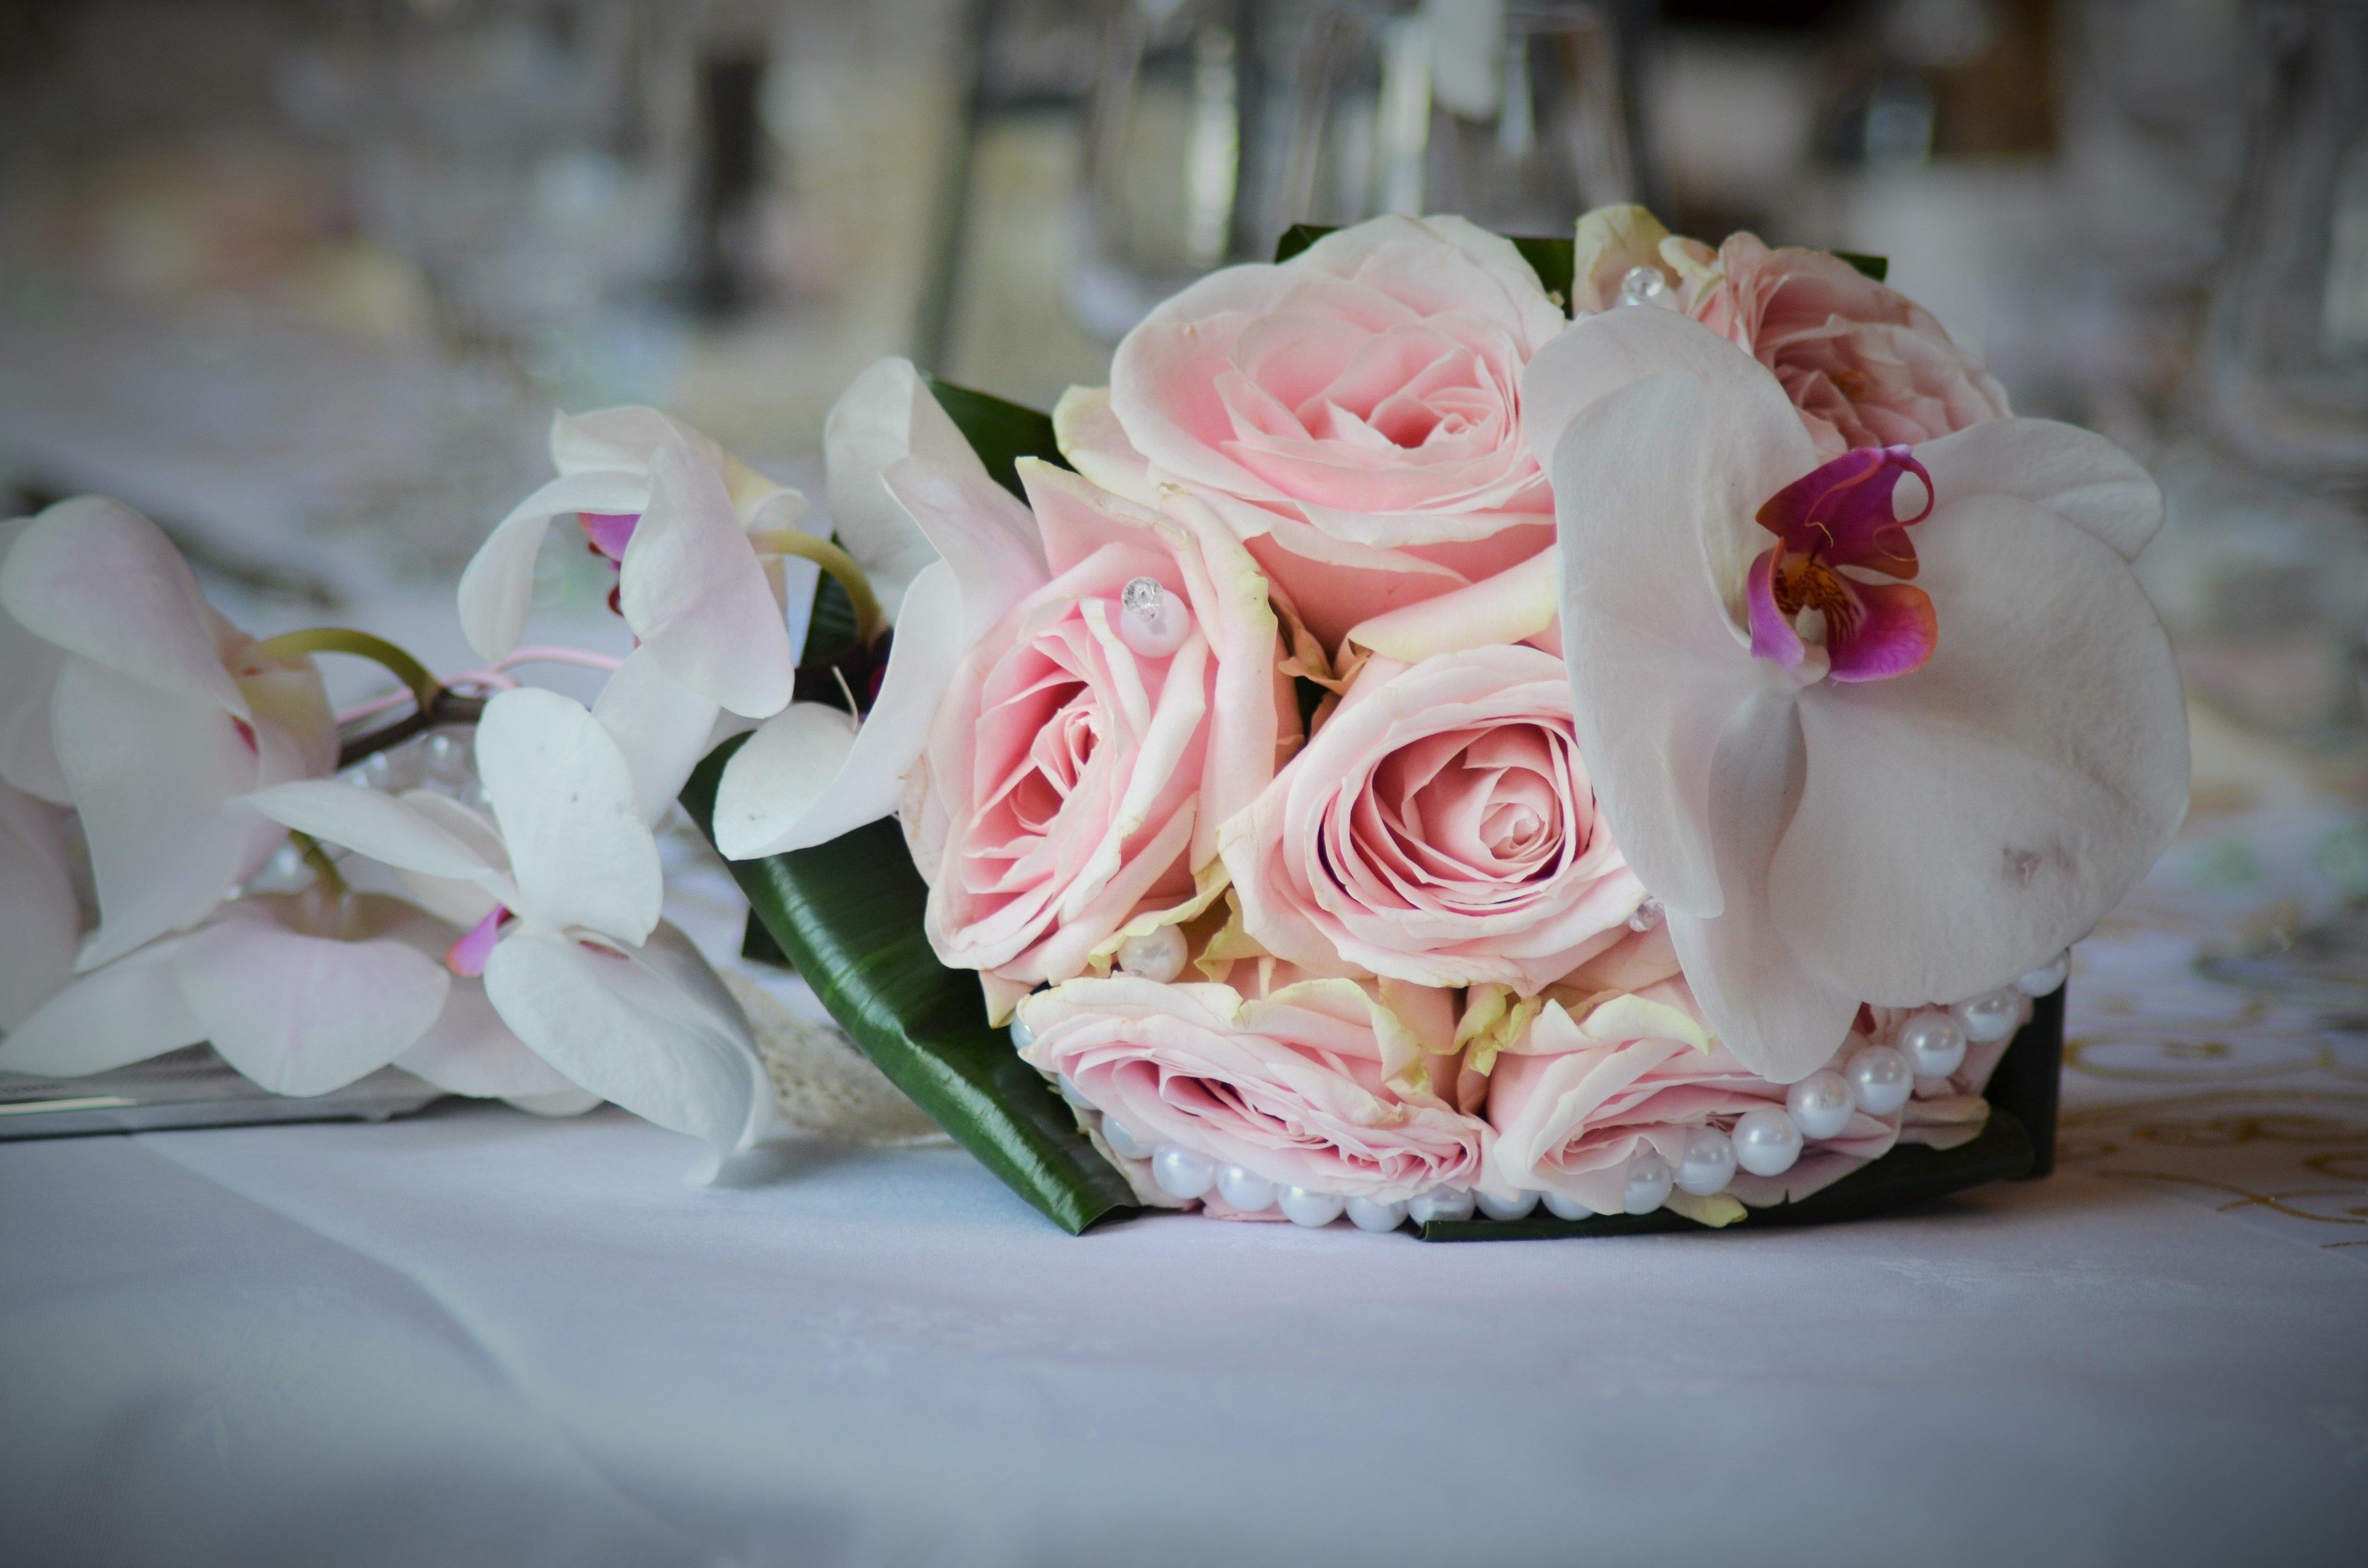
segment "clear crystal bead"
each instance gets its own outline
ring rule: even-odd
[[[1643,305],[1659,302],[1671,291],[1659,268],[1645,264],[1630,268],[1622,278],[1619,290],[1620,303],[1624,306]]]

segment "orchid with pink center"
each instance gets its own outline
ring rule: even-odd
[[[2138,465],[2100,437],[2041,420],[1991,419],[1930,441],[1827,467],[1780,381],[1748,353],[1673,312],[1624,309],[1582,320],[1535,358],[1523,387],[1531,438],[1554,472],[1562,562],[1562,625],[1581,752],[1616,841],[1667,914],[1669,935],[1705,1018],[1740,1064],[1778,1083],[1801,1078],[1830,1058],[1863,1002],[1909,1007],[2002,987],[2088,932],[2164,848],[2184,813],[2187,773],[2183,697],[2164,632],[2127,565],[2160,520],[2160,494]],[[1918,597],[1851,615],[1783,618],[1787,568],[1797,585],[1813,564],[1839,604],[1899,587],[1846,574],[1870,568],[1897,578],[1914,562]],[[1896,502],[1908,474],[1924,489],[1911,551]]]
[[[238,803],[238,796],[286,780],[325,774],[336,765],[336,733],[319,675],[308,659],[274,657],[207,605],[187,564],[155,525],[112,500],[83,496],[61,503],[0,535],[0,649],[11,671],[0,720],[0,777],[26,793],[77,811],[88,845],[101,925],[82,942],[75,969],[87,971],[205,919],[230,889],[255,872],[284,839],[283,830]]]
[[[458,968],[482,968],[484,996],[502,1023],[565,1080],[666,1128],[703,1139],[719,1159],[748,1145],[770,1125],[771,1092],[741,1010],[688,939],[658,917],[663,891],[659,858],[626,750],[592,712],[556,693],[521,687],[489,701],[477,733],[476,759],[492,821],[447,798],[416,790],[400,798],[337,783],[298,783],[261,791],[249,803],[271,819],[398,869],[421,902],[457,926],[479,928],[449,949]]]

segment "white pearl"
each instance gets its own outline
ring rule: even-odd
[[[1645,1148],[1632,1155],[1627,1166],[1623,1208],[1628,1214],[1644,1214],[1655,1211],[1665,1204],[1674,1186],[1675,1175],[1665,1159],[1656,1150]]]
[[[1395,1231],[1406,1220],[1408,1205],[1403,1201],[1383,1203],[1361,1198],[1350,1198],[1346,1204],[1346,1212],[1352,1224],[1360,1230],[1376,1233]]]
[[[1666,303],[1672,290],[1658,268],[1648,265],[1640,265],[1631,268],[1623,275],[1619,290],[1619,303],[1623,306],[1636,306]]]
[[[2048,995],[2066,983],[2068,975],[2069,955],[2067,951],[2059,956],[2051,963],[2025,973],[2015,983],[2015,989],[2026,997],[2037,998]]]
[[[1122,1158],[1133,1160],[1151,1159],[1156,1152],[1157,1145],[1138,1136],[1129,1128],[1114,1117],[1105,1114],[1101,1123],[1101,1131],[1104,1141]]]
[[[1986,1043],[2007,1039],[2020,1027],[2024,1001],[2022,994],[2013,987],[2007,987],[1959,1003],[1952,1010],[1969,1040]]]
[[[1338,1195],[1315,1191],[1296,1186],[1286,1186],[1281,1189],[1278,1201],[1285,1216],[1293,1223],[1304,1227],[1319,1228],[1329,1224],[1341,1216],[1345,1207],[1345,1200]]]
[[[1899,1111],[1913,1092],[1914,1073],[1904,1054],[1887,1046],[1869,1046],[1854,1053],[1845,1065],[1844,1075],[1860,1108],[1875,1116],[1884,1118]]]
[[[1215,1182],[1216,1165],[1212,1160],[1177,1145],[1163,1143],[1156,1146],[1152,1158],[1152,1173],[1155,1183],[1163,1190],[1178,1199],[1196,1199],[1208,1192]]]
[[[450,730],[438,730],[427,736],[420,749],[420,772],[429,783],[457,788],[475,779],[475,770],[470,746],[459,734]]]
[[[1162,983],[1173,982],[1183,972],[1188,954],[1187,941],[1179,927],[1167,924],[1147,934],[1124,938],[1116,952],[1118,965],[1125,973]]]
[[[1675,1176],[1675,1186],[1694,1196],[1708,1196],[1723,1190],[1732,1179],[1737,1165],[1734,1144],[1725,1132],[1713,1127],[1697,1128],[1689,1138]]]
[[[1484,1192],[1476,1196],[1476,1205],[1480,1212],[1491,1220],[1507,1221],[1524,1218],[1534,1210],[1540,1199],[1540,1194],[1534,1191],[1522,1191],[1508,1199]]]
[[[1217,1189],[1226,1203],[1238,1210],[1252,1213],[1263,1211],[1274,1205],[1277,1191],[1275,1184],[1237,1165],[1227,1165],[1218,1172],[1216,1179]]]
[[[1802,1133],[1807,1138],[1822,1140],[1840,1135],[1855,1112],[1855,1099],[1850,1084],[1832,1070],[1821,1070],[1792,1085],[1787,1093],[1786,1108]]]
[[[1549,1191],[1543,1196],[1543,1206],[1555,1217],[1568,1221],[1577,1221],[1596,1217],[1596,1210],[1582,1200],[1556,1192]]]
[[[1665,916],[1664,907],[1659,899],[1647,895],[1627,919],[1626,924],[1632,931],[1642,934],[1651,931],[1661,924]]]
[[[1193,625],[1191,612],[1180,597],[1167,591],[1155,577],[1140,576],[1130,580],[1122,588],[1117,619],[1120,637],[1135,653],[1146,658],[1166,658],[1178,651]]]
[[[1035,1041],[1035,1033],[1024,1021],[1015,1016],[1008,1027],[1008,1035],[1016,1050],[1024,1051]]]
[[[1738,1118],[1731,1136],[1736,1162],[1745,1170],[1759,1176],[1775,1176],[1789,1169],[1797,1162],[1804,1142],[1802,1131],[1785,1109],[1770,1105],[1753,1108]]]
[[[1059,1095],[1072,1107],[1079,1110],[1091,1111],[1098,1109],[1082,1093],[1075,1083],[1065,1074],[1060,1074],[1056,1079]]]
[[[1437,1221],[1451,1221],[1468,1220],[1474,1211],[1475,1195],[1468,1188],[1440,1187],[1418,1195],[1407,1205],[1407,1215],[1418,1225]]]
[[[1913,1014],[1900,1024],[1896,1043],[1918,1078],[1947,1078],[1964,1061],[1969,1032],[1952,1013],[1928,1010]]]

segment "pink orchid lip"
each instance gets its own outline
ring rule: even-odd
[[[640,517],[640,514],[609,514],[586,512],[577,515],[591,549],[612,562],[620,562]]]
[[[1829,678],[1849,682],[1891,678],[1922,667],[1937,646],[1937,619],[1929,594],[1902,583],[1873,583],[1840,571],[1843,566],[1900,579],[1914,578],[1920,565],[1906,529],[1931,514],[1934,499],[1930,476],[1907,446],[1854,449],[1785,486],[1760,507],[1756,519],[1782,541],[1752,561],[1745,585],[1753,653],[1793,672],[1803,667],[1808,649],[1793,620],[1802,610],[1814,608],[1823,615]],[[1895,495],[1901,478],[1914,474],[1924,487],[1924,506],[1912,517],[1898,517]]]
[[[475,926],[450,945],[444,957],[445,965],[452,973],[464,977],[481,977],[498,937],[500,927],[510,916],[510,911],[497,903]]]

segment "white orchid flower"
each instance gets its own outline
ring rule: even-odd
[[[1678,956],[1712,1027],[1743,1064],[1779,1082],[1799,1079],[1829,1058],[1861,1002],[1903,1006],[1967,999],[2045,963],[2103,916],[2168,843],[2185,812],[2187,741],[2181,689],[2164,632],[2126,564],[2159,523],[2159,492],[2133,460],[2099,437],[2043,420],[1997,419],[1910,449],[1861,449],[1826,465],[1773,375],[1714,333],[1671,312],[1631,309],[1580,321],[1535,358],[1523,386],[1534,449],[1550,459],[1560,531],[1562,622],[1581,747],[1601,806],[1632,866],[1666,908]]]
[[[87,841],[101,923],[82,945],[75,967],[86,971],[204,919],[231,888],[253,874],[284,837],[283,830],[237,802],[256,789],[327,773],[336,762],[336,729],[318,673],[308,659],[271,657],[207,606],[188,566],[156,527],[113,500],[85,496],[58,504],[12,529],[0,571],[0,622],[13,622],[0,647],[11,659],[6,706],[0,710],[0,774],[21,790],[76,809]]]
[[[493,819],[489,822],[457,802],[416,792],[400,798],[336,783],[296,783],[260,792],[250,803],[274,820],[410,874],[425,903],[451,920],[478,919],[452,952],[453,968],[483,973],[485,997],[502,1023],[566,1080],[663,1126],[704,1140],[719,1157],[747,1146],[771,1123],[771,1089],[739,1007],[684,936],[659,920],[663,886],[657,850],[636,794],[633,767],[613,735],[583,706],[546,690],[520,687],[494,697],[478,727],[475,758]]]
[[[0,1033],[12,1029],[71,980],[81,919],[64,835],[63,811],[0,781]]]
[[[817,845],[896,811],[904,775],[921,753],[931,720],[962,653],[1015,598],[1000,563],[1015,552],[1033,562],[1040,581],[1043,557],[1033,519],[1026,507],[996,482],[908,362],[886,358],[858,378],[834,409],[825,430],[831,505],[839,536],[897,611],[886,668],[867,714],[860,720],[842,703],[800,700],[765,722],[725,767],[712,822],[717,846],[728,858],[746,859]]]

